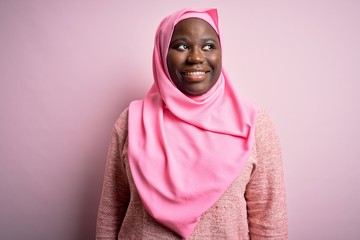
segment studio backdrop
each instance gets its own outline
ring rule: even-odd
[[[108,144],[112,128],[117,118],[131,100],[140,99],[145,95],[153,81],[151,67],[154,33],[161,19],[170,13],[184,7],[218,7],[223,40],[224,65],[241,93],[268,111],[280,135],[283,150],[286,181],[290,239],[359,239],[360,211],[359,171],[360,165],[360,109],[359,105],[360,75],[360,2],[348,0],[286,0],[172,1],[164,0],[144,1],[79,1],[1,0],[0,5],[0,240],[36,239],[41,240],[59,240],[94,239],[97,209],[100,198]]]

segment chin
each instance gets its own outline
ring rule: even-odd
[[[206,93],[207,91],[208,93],[208,89],[204,90],[205,89],[199,90],[200,89],[195,90],[193,89],[191,90],[185,90],[182,92],[186,95],[193,96],[200,96]]]

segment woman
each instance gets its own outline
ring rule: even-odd
[[[144,99],[132,102],[127,110],[122,113],[115,125],[108,156],[102,196],[99,209],[97,224],[97,239],[193,239],[287,239],[287,221],[285,197],[280,148],[276,133],[266,113],[245,99],[239,96],[222,66],[221,42],[218,25],[217,13],[216,9],[184,9],[170,15],[161,22],[156,34],[153,59],[154,84]]]

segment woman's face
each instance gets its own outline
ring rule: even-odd
[[[222,67],[222,59],[221,48],[219,38],[215,30],[204,20],[197,18],[190,18],[181,21],[176,25],[171,39],[167,56],[167,64],[170,76],[173,82],[178,89],[186,95],[197,96],[202,95],[212,88],[220,76]]]

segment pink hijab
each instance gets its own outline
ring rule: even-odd
[[[154,219],[185,238],[191,234],[202,216],[217,201],[239,174],[244,162],[248,159],[254,139],[254,124],[257,110],[255,106],[243,98],[237,93],[224,69],[215,86],[205,94],[199,97],[190,97],[185,95],[175,87],[169,75],[166,62],[167,53],[174,27],[180,20],[192,17],[200,18],[208,22],[219,35],[217,9],[183,9],[166,17],[160,24],[156,32],[153,56],[153,65],[154,83],[150,90],[143,100],[133,101],[129,108],[129,162],[132,176],[144,206]]]

